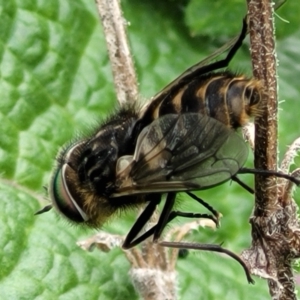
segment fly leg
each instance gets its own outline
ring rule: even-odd
[[[128,249],[140,243],[149,237],[153,235],[153,240],[156,241],[159,239],[163,231],[167,224],[177,217],[196,218],[202,218],[211,219],[218,227],[220,214],[204,201],[193,194],[188,192],[188,195],[204,206],[213,213],[213,215],[175,211],[172,210],[175,202],[176,193],[168,193],[163,209],[161,213],[158,221],[156,225],[155,225],[139,236],[139,234],[146,224],[150,219],[160,201],[160,195],[156,195],[155,199],[152,199],[138,218],[127,235],[123,244],[123,249]]]

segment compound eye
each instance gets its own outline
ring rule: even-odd
[[[60,211],[63,216],[72,221],[78,223],[82,223],[88,221],[88,217],[78,204],[77,201],[81,200],[81,196],[77,191],[75,187],[76,181],[76,173],[68,164],[64,164],[61,168],[57,169],[50,183],[49,189],[49,193],[53,203],[56,208]]]

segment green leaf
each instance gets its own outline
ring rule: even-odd
[[[287,37],[290,35],[295,34],[299,31],[299,22],[300,6],[300,2],[296,1],[286,0],[285,4],[279,8],[276,12],[275,23],[276,21],[276,37],[280,39]]]
[[[90,253],[83,251],[76,245],[76,241],[95,233],[91,230],[84,230],[71,226],[53,211],[34,217],[35,212],[48,202],[42,186],[47,186],[58,149],[75,137],[84,135],[96,126],[116,105],[110,66],[106,52],[106,47],[95,3],[87,0],[25,1],[10,1],[0,0],[0,55],[1,59],[0,72],[0,173],[0,218],[1,230],[0,281],[1,299],[138,299],[128,277],[129,265],[121,250],[116,249],[108,254],[97,251]],[[140,83],[141,98],[150,97],[190,66],[202,59],[218,47],[204,38],[191,39],[184,22],[183,1],[128,1],[121,1],[126,18],[130,23],[128,30]],[[269,299],[266,282],[256,279],[256,286],[248,286],[242,268],[234,261],[215,254],[200,252],[193,252],[178,263],[179,294],[181,299],[253,299],[254,292],[261,299]],[[207,243],[223,243],[228,248],[238,253],[250,245],[250,227],[247,222],[253,207],[253,196],[234,184],[226,184],[198,194],[224,215],[221,228],[214,232],[206,228],[192,235],[192,239]],[[298,87],[300,52],[299,28],[291,37],[278,42],[280,96],[286,101],[280,105],[280,126],[281,152],[300,134],[298,112],[300,95]],[[205,19],[200,32],[217,38],[216,44],[222,43],[220,36],[234,36],[239,33],[243,12],[231,22],[207,2],[201,17]],[[136,215],[127,215],[105,226],[104,230],[120,234],[127,233]],[[231,64],[231,68],[251,74],[250,59],[245,46]],[[180,205],[187,211],[199,211],[199,205],[181,195]],[[248,184],[253,185],[252,176],[245,176]],[[290,129],[291,119],[295,125]],[[230,5],[224,9],[229,13]]]

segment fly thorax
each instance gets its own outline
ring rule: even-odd
[[[79,166],[78,171],[79,177],[81,182],[87,186],[90,190],[96,191],[101,195],[108,196],[110,192],[110,188],[111,184],[114,180],[115,174],[115,167],[118,156],[119,150],[114,136],[112,135],[106,140],[105,137],[95,139],[91,141],[87,146],[86,150],[82,154],[82,160]]]

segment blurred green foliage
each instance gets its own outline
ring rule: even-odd
[[[1,299],[138,299],[127,275],[129,266],[121,250],[117,249],[107,254],[98,252],[88,253],[76,247],[76,241],[93,234],[93,230],[84,230],[71,226],[56,216],[54,211],[35,217],[34,212],[47,203],[43,187],[48,184],[55,156],[59,148],[74,137],[88,132],[116,107],[116,102],[105,42],[94,2],[86,0],[73,1],[69,0],[41,1],[10,1],[0,0],[0,60],[0,168],[1,172],[0,187],[0,281]],[[141,98],[149,98],[191,65],[204,58],[230,38],[238,34],[245,11],[244,2],[240,0],[220,1],[153,1],[123,0],[122,4],[125,17],[130,23],[128,31],[140,84]],[[253,299],[254,292],[261,299],[269,299],[266,282],[256,278],[255,286],[248,285],[242,269],[236,262],[213,253],[191,252],[186,258],[178,262],[179,299]],[[277,19],[279,74],[280,102],[280,120],[279,133],[281,158],[286,148],[300,133],[299,109],[300,39],[299,18],[299,2],[289,0],[277,14],[290,21],[289,25]],[[206,243],[220,243],[238,253],[250,245],[250,228],[248,221],[253,205],[253,196],[234,183],[224,185],[198,194],[223,214],[222,227],[215,232],[208,229],[202,229],[192,235],[191,239]],[[247,41],[230,66],[234,70],[252,75]],[[125,234],[129,229],[135,217],[134,212],[107,225],[104,229],[114,233]],[[180,205],[184,210],[199,211],[199,205],[181,195]],[[253,186],[253,176],[244,176],[245,182]],[[175,224],[182,224],[183,220],[176,220]],[[251,154],[248,165],[252,164]],[[299,191],[295,194],[299,201]]]
[[[225,3],[221,0],[210,1],[200,0],[190,0],[185,10],[185,21],[192,35],[196,35],[207,36],[216,39],[216,38],[232,36],[238,32],[239,26],[238,20],[241,16],[245,16],[247,11],[246,1],[242,0],[230,0]],[[278,0],[274,2],[276,7],[279,3],[283,3],[276,12],[276,16],[275,20],[276,24],[276,34],[277,38],[282,39],[298,31],[299,27],[300,1],[288,1]]]

